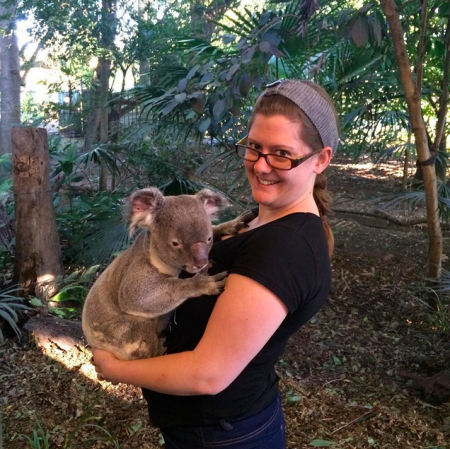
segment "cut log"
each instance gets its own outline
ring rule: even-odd
[[[16,237],[16,253],[14,271],[14,282],[20,285],[29,293],[44,299],[48,299],[56,292],[55,279],[63,273],[61,254],[49,177],[49,170],[50,166],[47,136],[47,131],[42,128],[13,128],[12,133],[13,157],[12,155]]]
[[[398,373],[403,377],[413,380],[411,386],[412,388],[421,392],[425,401],[434,404],[441,404],[448,401],[450,398],[450,369],[439,372],[431,377],[422,377],[418,375],[405,372]]]
[[[38,346],[46,349],[53,345],[57,346],[63,350],[68,351],[78,347],[84,347],[85,345],[82,329],[80,321],[75,321],[48,316],[46,317],[33,317],[25,324],[24,329],[27,332],[34,338]]]

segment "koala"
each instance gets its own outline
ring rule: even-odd
[[[167,326],[173,310],[190,297],[219,294],[224,286],[227,272],[208,277],[209,254],[214,238],[224,234],[236,234],[255,216],[250,212],[228,222],[215,226],[210,225],[216,213],[229,205],[225,197],[206,188],[194,195],[166,197],[156,188],[146,188],[134,192],[129,199],[130,217],[130,235],[138,228],[144,228],[133,244],[110,264],[93,285],[85,301],[82,316],[82,328],[88,344],[112,352],[121,360],[128,360],[152,357],[165,353],[164,340],[160,335]],[[192,278],[184,279],[177,278],[182,270],[194,274]]]

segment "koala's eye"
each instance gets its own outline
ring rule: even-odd
[[[175,247],[179,247],[180,245],[180,243],[179,242],[174,240],[174,241],[171,242],[172,246]]]

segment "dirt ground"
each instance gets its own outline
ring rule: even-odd
[[[352,217],[338,214],[330,220],[337,241],[333,262],[333,287],[328,303],[318,315],[292,338],[283,359],[278,363],[287,427],[287,449],[330,446],[353,449],[450,448],[450,403],[435,405],[425,402],[400,373],[406,372],[429,376],[448,365],[450,350],[450,334],[442,331],[422,301],[427,298],[422,283],[427,271],[427,237],[425,228],[375,227],[370,223],[355,222]],[[5,449],[42,448],[144,448],[162,448],[162,442],[158,430],[148,425],[145,404],[138,389],[130,386],[114,386],[96,381],[89,354],[80,350],[65,352],[55,347],[45,353],[31,343],[22,345],[10,340],[0,348],[0,372],[3,445]],[[353,164],[347,160],[336,160],[329,173],[330,187],[335,199],[336,208],[354,211],[373,211],[377,206],[369,200],[386,192],[401,191],[401,167],[391,163],[375,166],[369,163]],[[35,440],[41,439],[40,445],[27,442],[25,435],[33,439],[33,428]],[[450,255],[448,242],[444,251]]]

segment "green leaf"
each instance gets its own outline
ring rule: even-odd
[[[187,80],[190,80],[196,73],[200,67],[200,66],[201,65],[197,64],[189,71],[186,77]]]
[[[41,300],[35,297],[31,297],[29,300],[30,304],[35,307],[43,307],[43,304]]]
[[[377,15],[375,15],[372,27],[373,33],[376,41],[378,45],[381,45],[382,39],[382,33],[381,24],[379,19]]]
[[[239,90],[242,96],[246,97],[248,95],[251,85],[251,79],[249,74],[248,73],[244,73],[241,77],[239,86]]]
[[[225,34],[222,38],[224,44],[229,44],[235,41],[236,37],[236,35],[232,34]]]
[[[214,74],[210,72],[206,72],[201,79],[201,83],[207,83],[213,80],[214,78]]]
[[[7,322],[9,323],[11,327],[19,338],[21,335],[20,330],[14,321],[9,314],[5,312],[0,309],[0,318],[2,318]]]
[[[177,105],[178,107],[179,102],[175,100],[172,100],[163,108],[162,113],[164,115],[168,115]]]
[[[288,395],[286,398],[287,404],[289,404],[291,405],[296,403],[300,401],[301,401],[302,397],[299,395]]]
[[[180,80],[177,86],[180,92],[183,92],[186,88],[187,83],[187,79],[185,78],[181,80]]]
[[[325,447],[334,446],[337,444],[333,441],[316,439],[310,442],[310,446],[317,447]]]
[[[274,13],[271,11],[267,11],[260,15],[259,19],[259,23],[260,25],[264,25],[270,20],[271,16]]]
[[[368,26],[367,21],[364,17],[360,16],[356,21],[353,26],[352,29],[352,38],[355,43],[358,47],[362,47],[366,44],[368,37]]]
[[[271,51],[271,46],[270,42],[266,41],[264,41],[260,43],[259,46],[260,51],[264,53],[267,53]]]
[[[241,50],[245,47],[247,43],[247,39],[245,38],[241,38],[240,41],[239,41],[237,46],[239,50]]]
[[[198,128],[200,133],[202,133],[203,134],[209,127],[211,123],[211,119],[208,117],[200,123]]]
[[[187,96],[188,95],[184,92],[179,94],[178,94],[174,96],[175,101],[179,103],[183,103],[185,100]]]
[[[252,59],[255,53],[257,47],[256,45],[248,48],[243,52],[241,60],[243,64],[245,64],[249,63]]]
[[[225,99],[224,101],[223,99],[216,102],[213,109],[213,114],[216,118],[220,119],[225,111]]]
[[[232,79],[235,73],[239,70],[240,66],[240,64],[236,64],[231,67],[226,76],[226,80],[228,80],[228,81]]]

